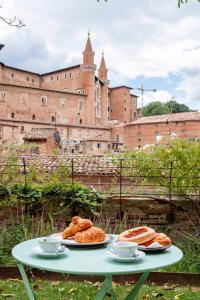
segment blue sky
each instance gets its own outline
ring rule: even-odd
[[[174,97],[177,101],[187,104],[192,108],[200,110],[200,11],[200,4],[192,0],[187,4],[178,9],[176,0],[139,0],[111,0],[107,3],[101,0],[98,4],[96,0],[15,0],[0,1],[1,7],[1,15],[11,17],[16,15],[24,21],[26,27],[19,29],[11,28],[0,22],[0,34],[1,40],[6,46],[0,53],[0,60],[9,65],[42,73],[82,62],[82,53],[87,37],[87,33],[90,27],[93,47],[96,53],[95,61],[98,66],[100,60],[102,49],[104,49],[106,62],[109,69],[109,77],[112,85],[126,84],[135,87],[143,85],[148,89],[157,89],[157,93],[145,92],[144,104],[154,101],[167,101]],[[133,93],[139,93],[133,89]]]

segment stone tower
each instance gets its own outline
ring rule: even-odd
[[[95,99],[95,76],[96,66],[94,63],[94,57],[95,53],[92,48],[90,37],[90,33],[88,33],[88,37],[85,49],[83,52],[83,64],[81,65],[82,79],[82,87],[87,95],[87,97],[85,101],[85,113],[86,123],[89,125],[95,125],[95,103],[94,105]]]
[[[108,122],[108,89],[109,81],[107,77],[108,71],[108,70],[106,67],[106,65],[104,57],[104,53],[102,51],[102,56],[99,69],[98,70],[98,77],[101,82],[102,82],[101,95],[101,100],[102,120],[102,125],[107,126]]]

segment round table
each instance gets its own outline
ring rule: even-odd
[[[153,252],[149,253],[141,260],[130,263],[121,263],[113,261],[107,254],[107,248],[105,247],[92,249],[86,248],[70,248],[69,256],[61,256],[52,259],[40,257],[33,253],[32,249],[38,245],[38,239],[33,239],[21,243],[15,246],[12,251],[12,255],[16,259],[29,299],[34,300],[35,298],[25,271],[24,266],[28,266],[42,270],[63,273],[81,275],[103,275],[105,279],[100,290],[97,292],[96,300],[100,300],[104,299],[105,295],[109,293],[113,299],[117,299],[112,286],[112,275],[121,275],[138,273],[142,273],[140,278],[132,290],[126,298],[126,300],[136,299],[135,298],[139,290],[151,271],[159,268],[163,268],[176,263],[181,260],[183,255],[181,250],[173,245],[168,249],[162,252]]]

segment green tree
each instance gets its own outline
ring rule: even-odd
[[[143,116],[147,116],[160,115],[172,113],[188,112],[192,111],[189,107],[184,104],[181,104],[175,101],[169,101],[165,103],[159,101],[155,101],[150,103],[146,106],[143,108]]]
[[[174,113],[185,112],[190,112],[191,110],[187,105],[178,103],[175,101],[168,101],[167,103],[166,101],[166,106],[168,107],[170,112]]]
[[[143,116],[147,116],[158,115],[168,114],[169,112],[169,108],[163,103],[159,101],[155,101],[157,102],[152,102],[148,104],[148,105],[143,108]]]

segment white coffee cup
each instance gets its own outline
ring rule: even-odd
[[[61,241],[59,239],[50,237],[44,237],[40,239],[39,238],[38,242],[43,252],[48,253],[54,253],[58,252],[61,248]]]
[[[119,256],[120,257],[129,258],[135,256],[137,254],[137,250],[138,244],[133,242],[115,242],[107,246],[107,248],[111,253]]]

